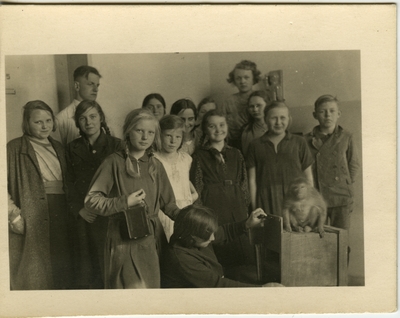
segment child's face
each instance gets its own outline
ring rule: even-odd
[[[266,122],[268,127],[268,131],[272,134],[274,135],[278,135],[285,134],[285,132],[288,126],[289,122],[289,111],[287,108],[282,106],[283,107],[279,107],[271,109],[268,113],[266,117]]]
[[[211,110],[217,109],[215,103],[207,103],[202,105],[198,114],[198,122],[201,122],[203,117],[205,113]]]
[[[171,153],[176,152],[182,143],[183,135],[183,129],[179,128],[180,129],[170,129],[162,131],[161,135],[162,149],[167,153]]]
[[[31,112],[29,120],[29,125],[30,135],[38,139],[47,139],[51,133],[53,128],[54,123],[51,114],[47,111],[39,109],[36,109]]]
[[[258,96],[254,96],[250,98],[248,107],[248,111],[251,116],[255,119],[262,119],[264,116],[264,110],[266,106],[266,103],[263,98],[262,98]]]
[[[246,93],[252,90],[252,87],[254,84],[252,71],[250,70],[239,69],[235,69],[234,74],[234,83],[235,85],[241,93]]]
[[[129,138],[132,150],[137,151],[143,151],[149,148],[153,144],[155,136],[157,121],[150,119],[144,119],[139,121],[135,127],[129,132]]]
[[[149,100],[145,107],[151,110],[156,118],[159,120],[165,115],[165,110],[163,105],[158,99],[154,98],[153,98]]]
[[[185,126],[185,131],[186,133],[190,133],[193,129],[195,124],[195,116],[193,110],[189,108],[182,110],[178,115],[184,120]]]
[[[101,118],[96,108],[92,107],[91,107],[82,114],[79,118],[79,125],[81,129],[85,134],[87,137],[94,136],[100,132],[101,124]]]
[[[341,113],[336,102],[331,101],[322,104],[317,108],[313,114],[314,118],[318,120],[320,124],[321,128],[327,129],[331,129],[336,127],[337,121],[341,114]]]
[[[209,138],[210,142],[218,142],[223,141],[227,137],[228,129],[227,123],[225,117],[217,116],[212,116],[208,118],[208,122],[206,128],[206,133]]]

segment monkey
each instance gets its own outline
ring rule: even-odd
[[[310,231],[318,232],[322,239],[324,236],[324,226],[327,216],[327,205],[321,194],[313,187],[308,182],[306,178],[297,178],[290,184],[288,194],[284,203],[282,214],[283,214],[284,229],[289,232],[293,231],[300,232],[312,232]]]

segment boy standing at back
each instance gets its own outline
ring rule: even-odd
[[[72,103],[56,115],[57,123],[57,130],[53,133],[52,137],[61,142],[64,147],[73,140],[80,137],[79,130],[76,126],[74,118],[76,108],[81,101],[86,100],[95,101],[97,97],[101,76],[97,69],[90,66],[84,65],[75,69],[73,76],[74,80],[75,98]]]
[[[349,230],[350,224],[350,214],[353,208],[353,185],[360,166],[357,152],[352,135],[336,123],[341,115],[337,98],[331,95],[323,95],[316,100],[313,114],[314,118],[319,121],[319,125],[314,128],[312,132],[306,135],[306,139],[309,147],[315,159],[313,166],[314,185],[320,192],[328,204],[328,217],[331,226]]]

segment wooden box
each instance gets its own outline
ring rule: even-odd
[[[314,232],[307,233],[289,232],[283,230],[283,221],[282,217],[272,215],[268,215],[263,227],[252,233],[252,242],[256,245],[257,257],[257,271],[260,282],[279,282],[286,286],[342,286],[347,285],[347,245],[348,247],[347,231],[342,229],[326,226],[324,238],[320,238],[319,234]]]

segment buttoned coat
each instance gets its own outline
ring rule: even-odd
[[[39,165],[33,148],[27,136],[25,135],[10,141],[7,145],[8,192],[16,206],[21,210],[21,215],[25,221],[25,235],[14,234],[9,228],[10,285],[12,290],[23,290],[52,289],[53,285],[51,259],[50,250],[50,221],[46,194]],[[63,178],[65,181],[66,171],[66,164],[64,150],[60,143],[49,137],[51,143],[57,154],[61,167]],[[64,183],[64,191],[67,190]]]
[[[79,215],[79,211],[84,207],[84,200],[88,190],[91,181],[95,173],[100,165],[107,156],[122,149],[122,143],[120,139],[103,133],[101,133],[96,143],[99,146],[96,146],[96,155],[92,155],[89,150],[87,143],[83,137],[78,138],[69,143],[66,148],[66,153],[68,172],[68,186],[73,189],[70,190],[68,199],[70,210],[77,219]]]
[[[318,189],[328,204],[328,207],[333,207],[344,206],[352,204],[354,195],[353,186],[355,178],[359,171],[360,165],[357,150],[355,146],[352,134],[341,127],[337,126],[331,136],[324,142],[318,137],[317,133],[318,125],[313,131],[305,136],[309,148],[315,159],[313,166],[313,174],[316,188]]]

